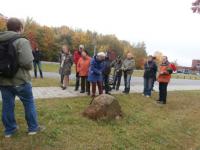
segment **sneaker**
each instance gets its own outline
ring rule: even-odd
[[[150,96],[148,95],[146,95],[146,98],[150,98]]]
[[[16,135],[16,133],[19,129],[18,125],[15,130],[11,133],[9,134],[5,134],[4,137],[7,138],[11,138],[15,133]]]
[[[13,134],[7,134],[3,137],[7,138],[11,138]]]
[[[142,96],[145,96],[145,94],[142,94]]]
[[[30,131],[29,130],[28,135],[32,136],[30,135],[35,135],[39,132],[41,132],[45,130],[46,128],[43,126],[39,126],[37,130],[35,131]]]

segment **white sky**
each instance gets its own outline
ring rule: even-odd
[[[200,14],[193,14],[191,10],[191,3],[195,0],[15,0],[2,0],[0,3],[0,13],[1,13],[8,17],[16,17],[25,19],[27,16],[31,17],[39,23],[43,25],[56,26],[66,25],[75,28],[79,28],[86,30],[96,31],[105,34],[115,34],[119,39],[126,40],[130,42],[135,42],[144,41],[146,44],[148,54],[152,54],[156,51],[160,51],[169,56],[170,61],[178,60],[178,63],[182,65],[191,66],[192,59],[200,59]]]

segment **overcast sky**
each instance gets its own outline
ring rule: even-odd
[[[27,16],[31,17],[39,23],[43,25],[56,26],[66,25],[75,28],[80,28],[84,30],[90,30],[105,34],[115,34],[119,39],[128,41],[132,43],[143,41],[146,43],[148,54],[152,54],[156,51],[160,51],[167,55],[171,61],[176,60],[182,65],[191,66],[192,59],[200,59],[200,14],[193,14],[190,8],[193,0],[47,0],[7,0],[5,1],[1,0],[0,13],[1,13],[8,17],[17,17],[25,19]]]

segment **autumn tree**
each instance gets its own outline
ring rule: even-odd
[[[0,31],[5,31],[6,29],[6,20],[4,16],[0,14]]]
[[[92,32],[88,30],[84,31],[80,29],[73,29],[66,26],[56,27],[41,26],[41,25],[36,22],[31,18],[27,18],[24,22],[25,26],[25,30],[24,35],[30,40],[33,50],[37,47],[43,52],[43,60],[52,61],[57,61],[58,57],[58,53],[59,53],[63,44],[68,44],[71,52],[72,54],[74,50],[78,48],[80,44],[84,44],[86,50],[89,52],[90,56],[93,56],[95,46],[97,51],[103,51],[108,52],[114,56],[120,55],[121,56],[125,56],[126,53],[130,51],[131,52],[135,55],[136,65],[137,68],[142,68],[144,63],[143,63],[146,56],[146,47],[144,42],[142,42],[134,44],[130,44],[130,42],[126,41],[119,40],[115,35],[107,35],[99,34],[96,32]]]
[[[134,53],[134,57],[136,64],[136,68],[139,69],[143,69],[144,63],[145,63],[145,59],[147,56],[146,50],[146,46],[144,42],[141,42],[137,43],[138,44],[131,46],[133,47],[132,50],[133,55]]]
[[[33,50],[34,49],[37,47],[38,47],[37,35],[38,31],[38,29],[41,27],[31,18],[27,18],[24,22],[24,34],[29,40],[31,44]]]

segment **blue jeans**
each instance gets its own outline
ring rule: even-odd
[[[114,78],[113,87],[115,88],[116,85],[118,89],[121,83],[121,75],[115,75]]]
[[[131,77],[133,75],[125,73],[124,74],[124,79],[125,89],[129,90],[128,91],[129,93],[130,89],[130,85]]]
[[[153,78],[144,78],[144,89],[143,94],[147,96],[151,96],[152,86],[153,82]]]
[[[11,134],[15,131],[17,127],[17,123],[16,123],[14,111],[15,105],[15,97],[18,96],[22,102],[24,107],[25,113],[25,118],[27,122],[29,132],[33,131],[37,131],[38,129],[37,114],[33,96],[32,91],[32,87],[30,83],[28,83],[18,86],[0,86],[0,88],[2,96],[2,121],[5,128],[5,134]]]

